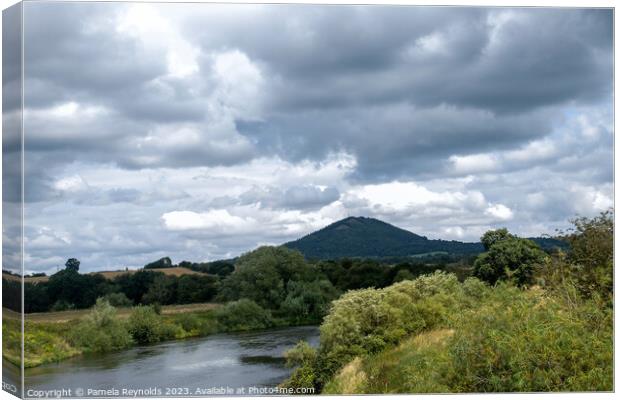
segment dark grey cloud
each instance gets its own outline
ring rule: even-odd
[[[330,153],[346,150],[360,159],[357,179],[376,179],[419,176],[432,172],[447,156],[517,146],[550,133],[548,109],[569,102],[593,102],[610,93],[612,14],[610,10],[544,9],[306,6],[265,6],[261,7],[186,5],[187,14],[170,5],[159,6],[163,15],[170,10],[185,40],[196,49],[200,73],[188,80],[166,76],[166,57],[143,46],[138,37],[118,31],[118,19],[125,9],[119,5],[62,4],[28,5],[26,11],[26,47],[27,102],[32,108],[72,101],[109,108],[111,115],[92,121],[96,128],[78,120],[75,127],[58,126],[56,130],[84,130],[82,137],[34,127],[33,151],[84,143],[93,150],[84,152],[86,157],[105,158],[126,168],[232,165],[269,152],[288,159],[321,159]],[[257,148],[236,137],[235,146],[213,146],[209,140],[213,83],[209,74],[216,52],[241,51],[260,68],[265,80],[262,123],[254,129],[239,129]],[[190,148],[163,150],[156,146],[127,146],[126,137],[147,137],[154,126],[193,122],[206,140]],[[236,126],[247,124],[245,116],[232,114]],[[93,139],[95,131],[110,133]],[[41,130],[47,140],[35,136]]]
[[[276,209],[300,209],[304,210],[313,209],[317,209],[329,204],[339,199],[340,194],[337,188],[333,187],[321,188],[310,185],[305,185],[301,186],[292,186],[284,188],[270,187],[268,188],[254,187],[246,192],[239,196],[239,204],[248,204],[259,203],[264,207]]]
[[[613,11],[609,9],[274,5],[246,5],[30,2],[25,5],[25,84],[26,204],[29,269],[44,270],[70,256],[78,256],[91,269],[143,265],[145,261],[168,255],[180,259],[204,260],[236,255],[261,243],[278,243],[295,238],[349,213],[379,217],[427,236],[473,240],[486,229],[501,223],[523,234],[536,234],[576,213],[590,214],[611,204],[613,186],[612,155]],[[8,111],[18,108],[19,67],[7,65],[3,79],[4,101]],[[5,171],[15,174],[19,137],[4,137]],[[15,54],[20,38],[6,34],[3,52]],[[4,112],[2,124],[19,126],[19,115]],[[10,177],[2,184],[15,185]],[[382,190],[394,191],[391,199]]]

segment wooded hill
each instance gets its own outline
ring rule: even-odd
[[[287,247],[299,251],[308,259],[371,258],[406,257],[418,255],[437,253],[445,253],[455,255],[469,255],[481,253],[484,249],[481,243],[472,243],[456,241],[434,240],[428,238],[397,227],[377,219],[364,217],[350,217],[331,224],[324,228],[296,240],[283,244]],[[548,238],[533,238],[531,239],[544,249],[565,246],[561,241]]]

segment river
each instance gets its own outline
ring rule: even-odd
[[[134,393],[127,390],[137,390],[138,397],[161,396],[200,396],[222,394],[269,394],[265,390],[275,387],[289,376],[291,371],[285,366],[284,351],[292,347],[300,340],[305,340],[315,347],[319,343],[318,327],[304,326],[253,332],[220,334],[199,338],[165,342],[148,346],[134,347],[127,350],[99,355],[87,355],[68,359],[58,363],[26,369],[26,397],[35,397],[38,393],[33,390],[65,390],[63,397],[88,397],[129,396]],[[71,394],[66,393],[71,388]]]

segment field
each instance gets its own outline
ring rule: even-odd
[[[173,267],[167,268],[151,269],[151,271],[160,272],[172,276],[195,275],[204,275],[206,274],[181,267]],[[132,274],[140,270],[130,270],[108,271],[92,272],[88,274],[92,275],[99,274],[110,280],[124,274]],[[27,283],[34,283],[45,282],[49,280],[49,276],[40,276],[36,277],[25,277],[24,280]],[[15,280],[19,280],[19,277],[14,275],[3,273],[3,279]]]
[[[90,309],[80,309],[78,310],[71,310],[55,312],[35,313],[26,314],[26,320],[32,322],[63,323],[82,318],[90,312]],[[216,303],[193,303],[195,304],[174,305],[162,306],[161,315],[172,315],[185,313],[202,312],[213,310],[220,305]],[[122,307],[117,309],[117,315],[121,318],[126,318],[131,314],[132,307]],[[11,319],[20,319],[20,314],[8,309],[3,308],[3,317]]]

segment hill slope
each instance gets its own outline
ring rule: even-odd
[[[324,228],[297,240],[283,244],[289,248],[298,250],[309,259],[333,259],[349,257],[404,257],[419,254],[435,252],[444,252],[454,254],[472,254],[482,252],[484,247],[479,243],[467,243],[455,241],[431,240],[373,218],[359,217],[350,217],[331,224]]]

